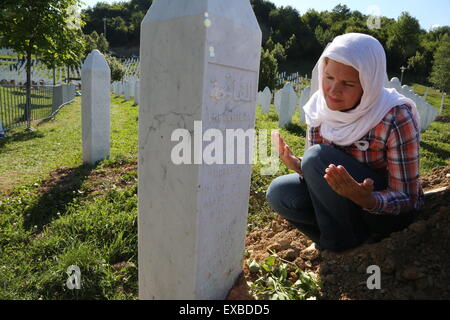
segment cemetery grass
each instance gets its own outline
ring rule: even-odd
[[[34,125],[38,131],[26,132],[21,127],[8,133],[8,138],[0,141],[0,181],[3,181],[0,199],[0,299],[137,299],[137,107],[113,96],[111,106],[111,158],[93,166],[82,165],[81,155],[80,99],[62,109],[54,119]],[[319,282],[298,270],[291,270],[291,266],[276,255],[251,267],[263,278],[257,283],[253,283],[253,292],[258,298],[302,299],[316,296]],[[261,165],[256,164],[253,168],[250,192],[248,231],[266,230],[273,225],[276,217],[265,200],[265,193],[269,184],[276,176],[265,176],[260,174]],[[448,123],[435,122],[423,136],[421,174],[450,161],[449,128]],[[298,124],[298,111],[291,124],[279,132],[297,155],[303,154],[306,127]],[[277,129],[278,117],[272,105],[269,114],[263,115],[257,107],[256,129]],[[67,269],[71,265],[78,265],[82,271],[82,290],[70,290],[66,287]],[[286,279],[286,271],[295,273],[297,278],[303,278],[307,286],[302,288]],[[279,291],[275,293],[265,280],[273,279]],[[289,173],[288,169],[281,165],[277,176]],[[245,261],[244,268],[248,268],[252,261]]]
[[[53,120],[33,124],[37,131],[25,132],[22,127],[8,133],[8,138],[2,141],[0,147],[0,161],[3,165],[0,169],[0,176],[4,182],[0,204],[0,299],[137,299],[137,140],[137,107],[121,98],[113,98],[111,105],[111,157],[95,166],[82,165],[81,155],[80,98],[63,108]],[[66,287],[67,269],[71,265],[78,265],[82,271],[82,290],[70,290]]]

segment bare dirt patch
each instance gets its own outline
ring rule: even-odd
[[[435,120],[435,121],[445,123],[449,123],[450,121],[450,116],[437,116]]]
[[[305,250],[312,242],[282,218],[273,219],[270,227],[249,233],[246,238],[246,250],[252,251],[249,258],[261,262],[271,254],[267,249],[275,250],[281,258],[294,262],[303,271],[315,273],[323,283],[320,299],[450,299],[450,227],[450,189],[427,196],[425,206],[414,223],[402,231],[393,233],[388,237],[376,243],[363,245],[343,253],[334,253],[329,251]],[[421,177],[425,191],[443,187],[450,187],[450,164]],[[252,276],[244,260],[243,267],[243,274],[229,294],[228,300],[251,299],[246,281],[253,281]],[[380,266],[381,273],[381,290],[368,290],[367,285],[368,274],[366,269],[372,265]]]
[[[71,168],[63,166],[53,170],[50,174],[50,178],[44,180],[39,188],[39,193],[47,193],[55,189],[62,191],[73,190],[75,186],[81,187],[81,184],[84,184],[82,190],[76,190],[77,192],[95,195],[106,193],[113,189],[122,189],[130,185],[134,184],[137,168],[137,163],[130,163],[120,166],[106,166],[102,168],[91,171],[78,168]]]

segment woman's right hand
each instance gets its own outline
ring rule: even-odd
[[[272,144],[276,147],[278,144],[279,156],[281,160],[284,164],[285,164],[287,168],[297,172],[297,173],[301,173],[301,161],[298,157],[294,156],[294,155],[288,145],[283,140],[278,132],[273,132],[272,135]]]

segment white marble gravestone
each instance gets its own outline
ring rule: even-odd
[[[272,98],[272,94],[269,88],[267,87],[265,87],[265,88],[261,94],[261,109],[263,114],[267,114],[270,110],[270,105]]]
[[[280,115],[281,99],[281,91],[283,90],[279,90],[275,92],[274,97],[274,105],[277,113]]]
[[[295,111],[297,104],[297,97],[295,92],[290,82],[287,82],[281,91],[280,100],[279,124],[279,128],[283,128],[290,123]]]
[[[135,83],[135,87],[134,88],[135,92],[134,93],[134,97],[135,105],[139,105],[139,101],[140,87],[140,82],[138,79]]]
[[[428,95],[429,91],[429,87],[427,87],[423,98],[425,102],[426,102]]]
[[[300,124],[306,124],[306,122],[305,113],[303,108],[309,100],[310,96],[311,87],[308,87],[303,89],[299,98],[299,110],[300,108],[299,120]]]
[[[393,78],[390,82],[395,84],[392,87],[396,88],[398,92],[411,99],[415,102],[420,118],[420,123],[421,131],[424,132],[435,119],[438,114],[438,112],[436,108],[430,104],[426,102],[423,98],[416,94],[406,85],[401,86],[398,90],[398,81]]]
[[[261,105],[262,96],[262,92],[258,92],[257,94],[257,98],[255,99],[257,99],[256,103],[257,107],[259,105]]]
[[[310,97],[317,91],[319,90],[319,78],[318,80],[319,74],[319,61],[318,61],[312,71],[311,80],[310,93]]]
[[[82,139],[83,161],[87,163],[92,164],[109,156],[110,150],[110,80],[111,74],[110,69],[103,55],[97,50],[93,50],[87,57],[82,67],[81,78],[83,91],[82,98]]]
[[[386,86],[388,88],[395,88],[400,94],[402,91],[402,87],[400,81],[397,77],[393,77]]]
[[[211,143],[201,142],[203,132],[215,128],[225,135],[225,129],[253,129],[255,122],[255,109],[261,46],[261,32],[249,0],[155,0],[141,23],[139,137],[139,217],[138,221],[139,299],[224,299],[241,271],[247,220],[251,167],[248,160],[246,164],[205,164],[201,151]],[[183,128],[192,149],[186,152],[189,164],[174,164],[172,152],[183,136],[171,141],[172,133]],[[226,148],[227,157],[231,148]]]
[[[130,97],[134,97],[135,95],[135,87],[136,81],[133,79],[132,78],[129,82],[130,96]]]
[[[115,92],[116,96],[120,96],[120,82],[116,82],[115,88]]]
[[[129,81],[126,81],[124,84],[124,99],[125,101],[129,101],[130,100],[131,90],[131,86]]]
[[[124,82],[122,81],[120,82],[118,88],[119,86],[119,96],[123,96],[125,93]]]

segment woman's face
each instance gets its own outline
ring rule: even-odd
[[[359,104],[363,94],[363,90],[359,78],[359,72],[351,66],[346,65],[330,59],[329,58],[325,65],[322,85],[328,108],[335,111],[347,111],[355,107]]]

